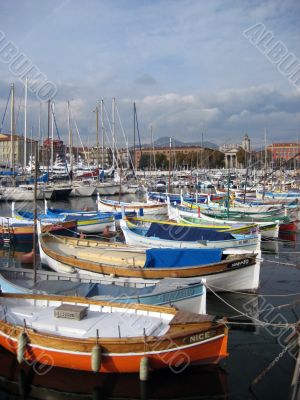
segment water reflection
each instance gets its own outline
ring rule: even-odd
[[[159,371],[152,373],[149,381],[144,384],[140,382],[137,374],[96,374],[57,368],[53,368],[45,375],[38,375],[33,369],[26,365],[19,366],[15,357],[0,347],[0,389],[4,392],[7,399],[14,399],[20,397],[24,399],[51,399],[55,400],[66,399],[70,400],[81,399],[159,399],[185,399],[214,398],[223,399],[227,398],[227,375],[219,366],[198,366],[189,368],[177,375],[168,370]]]

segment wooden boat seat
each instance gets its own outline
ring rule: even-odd
[[[66,254],[65,246],[57,242],[50,245],[53,249],[63,255],[64,254],[67,256],[73,255],[80,259],[101,263],[113,265],[122,265],[130,266],[143,267],[146,261],[146,257],[144,253],[123,251],[110,249],[93,248],[89,247],[85,251],[81,246],[77,248],[73,246],[67,246],[70,247],[70,253]]]
[[[133,265],[143,267],[145,263],[145,255],[131,255],[125,252],[121,252],[115,253],[98,250],[96,254],[91,252],[86,252],[80,251],[76,252],[76,257],[91,261],[102,262],[106,264],[119,265],[125,264],[128,265]]]

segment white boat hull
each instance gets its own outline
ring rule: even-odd
[[[199,215],[188,211],[181,210],[176,207],[168,206],[168,212],[169,218],[178,222],[183,222],[181,221],[187,222],[183,219],[186,217],[194,217]],[[222,220],[205,215],[200,212],[200,217],[204,222],[209,222],[213,223],[217,225],[228,225],[235,224],[238,222],[234,220]],[[261,237],[270,238],[278,238],[279,234],[279,225],[277,222],[275,227],[268,229],[264,229],[260,231]],[[250,222],[259,226],[264,226],[267,224],[257,221]]]
[[[237,240],[237,239],[230,240],[216,241],[200,241],[194,242],[188,241],[166,240],[154,237],[146,237],[135,233],[130,230],[127,226],[126,221],[120,220],[120,226],[122,230],[127,244],[133,246],[140,246],[150,248],[214,248],[229,249],[234,248],[252,251],[260,251],[260,235],[257,235],[256,237]]]
[[[129,212],[136,212],[138,213],[140,209],[143,209],[143,214],[146,215],[166,215],[167,213],[167,209],[166,205],[152,206],[147,205],[147,203],[142,203],[139,205],[135,205],[131,206],[129,205],[119,206],[118,204],[114,205],[104,204],[102,201],[98,202],[98,210],[101,212],[122,212],[122,207],[124,207],[124,211]]]
[[[73,187],[73,188],[69,197],[90,197],[94,194],[95,188],[96,187],[90,186],[83,186],[81,187]]]
[[[113,195],[119,194],[120,190],[120,186],[119,184],[103,183],[99,183],[96,185],[96,189],[100,195],[108,196]]]
[[[254,291],[258,289],[259,285],[260,265],[261,263],[260,252],[258,252],[257,260],[255,264],[251,266],[246,266],[237,270],[228,271],[223,273],[212,274],[198,277],[206,280],[208,289],[211,285],[212,290],[219,292],[231,290],[236,291],[240,290],[247,291]],[[115,277],[92,272],[85,270],[80,270],[59,262],[45,254],[40,245],[41,262],[55,271],[68,274],[74,274],[74,276],[80,276],[80,278],[89,281],[89,277],[103,283],[114,283],[122,286],[133,287],[141,287],[150,286],[158,282],[159,280],[136,278]],[[192,298],[178,302],[172,301],[172,304],[182,309],[194,312],[198,312],[204,305],[193,301]],[[230,253],[235,253],[235,250],[230,250]]]

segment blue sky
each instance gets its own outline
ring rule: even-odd
[[[66,138],[66,101],[71,100],[72,115],[78,126],[84,141],[92,144],[95,136],[94,110],[96,102],[103,98],[109,113],[112,96],[117,99],[118,108],[124,129],[132,142],[132,102],[136,101],[142,140],[148,143],[152,124],[154,137],[171,136],[184,141],[198,141],[204,131],[204,139],[221,144],[225,142],[240,142],[244,133],[248,133],[255,147],[263,145],[263,131],[267,129],[268,142],[296,140],[300,127],[300,92],[279,72],[274,64],[244,37],[243,31],[257,23],[262,23],[274,34],[274,38],[282,41],[290,52],[300,59],[299,1],[244,1],[160,0],[38,1],[12,1],[0,3],[0,28],[9,40],[13,41],[51,81],[55,83],[58,90],[55,100],[57,121],[62,137]],[[10,82],[16,82],[17,100],[21,101],[17,130],[22,131],[23,95],[24,90],[17,77],[13,76],[6,64],[0,63],[0,114],[2,118]],[[39,106],[35,95],[31,94],[29,109],[29,124],[36,134]],[[46,125],[46,106],[43,105],[43,132]],[[122,144],[121,128],[117,127],[118,142]],[[9,120],[8,116],[4,124],[8,128]]]

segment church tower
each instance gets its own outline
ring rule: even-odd
[[[249,153],[250,151],[250,140],[247,134],[245,134],[245,135],[242,142],[242,147],[245,151]]]

